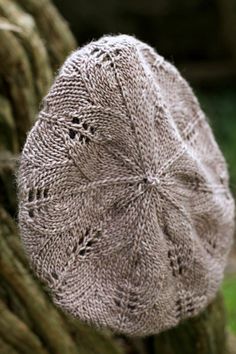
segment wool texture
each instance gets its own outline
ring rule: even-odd
[[[176,325],[182,320],[197,315],[214,297],[221,283],[228,254],[233,240],[234,220],[234,203],[228,184],[228,175],[226,162],[214,138],[212,130],[192,90],[176,68],[156,52],[153,48],[134,37],[126,35],[108,35],[87,44],[72,53],[61,67],[48,93],[42,101],[42,107],[32,128],[28,133],[22,152],[17,177],[19,208],[18,219],[21,238],[31,265],[38,277],[47,284],[54,302],[65,311],[94,326],[107,327],[116,332],[129,335],[142,336],[158,333]]]

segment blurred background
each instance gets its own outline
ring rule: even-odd
[[[233,84],[236,74],[235,62],[236,58],[236,50],[235,45],[236,37],[235,0],[178,0],[129,0],[125,1],[113,0],[102,0],[98,1],[90,0],[55,0],[55,3],[69,23],[72,30],[80,44],[99,37],[105,33],[123,33],[134,34],[140,39],[155,47],[161,54],[178,66],[189,80],[202,86],[227,85]]]
[[[213,306],[202,317],[164,335],[142,341],[115,336],[108,332],[97,332],[60,312],[51,302],[46,290],[38,281],[29,268],[27,260],[21,246],[17,224],[17,201],[15,175],[18,158],[28,132],[35,120],[42,97],[46,94],[58,69],[69,53],[77,47],[82,45],[105,34],[116,34],[123,33],[133,35],[154,47],[159,53],[176,66],[191,85],[208,117],[216,138],[226,158],[230,174],[230,189],[236,197],[236,0],[64,0],[0,0],[0,354],[32,353],[45,354],[119,354],[123,353],[128,354],[225,354],[223,333],[225,326],[222,303],[218,298]],[[236,246],[231,253],[222,288],[223,297],[226,305],[226,332],[236,336]],[[229,353],[236,353],[236,339],[233,343],[234,350]]]

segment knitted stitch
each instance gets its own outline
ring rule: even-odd
[[[43,101],[43,106],[33,127],[29,132],[23,149],[17,178],[19,203],[19,225],[23,244],[35,272],[50,288],[54,302],[73,315],[96,326],[104,326],[129,335],[146,335],[160,332],[178,324],[181,320],[198,314],[214,297],[221,283],[228,253],[232,243],[234,223],[234,203],[228,187],[228,173],[224,158],[215,140],[211,129],[194,93],[175,67],[168,62],[148,45],[131,36],[120,35],[103,37],[86,45],[72,53],[61,68],[49,92]]]

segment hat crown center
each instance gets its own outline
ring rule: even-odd
[[[160,181],[158,177],[156,176],[148,176],[145,178],[145,182],[150,185],[159,185],[160,183]]]

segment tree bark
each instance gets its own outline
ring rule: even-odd
[[[222,297],[219,295],[216,299],[201,315],[182,324],[176,328],[156,336],[152,336],[145,338],[130,338],[113,334],[108,330],[96,330],[63,313],[52,303],[44,286],[37,280],[29,267],[27,258],[23,251],[18,232],[17,223],[17,201],[15,183],[15,177],[19,155],[25,140],[27,133],[34,121],[41,100],[49,88],[53,78],[53,74],[76,45],[75,41],[67,25],[49,0],[0,0],[0,142],[0,305],[0,354],[32,354],[155,354],[225,354],[226,350],[224,309]]]

